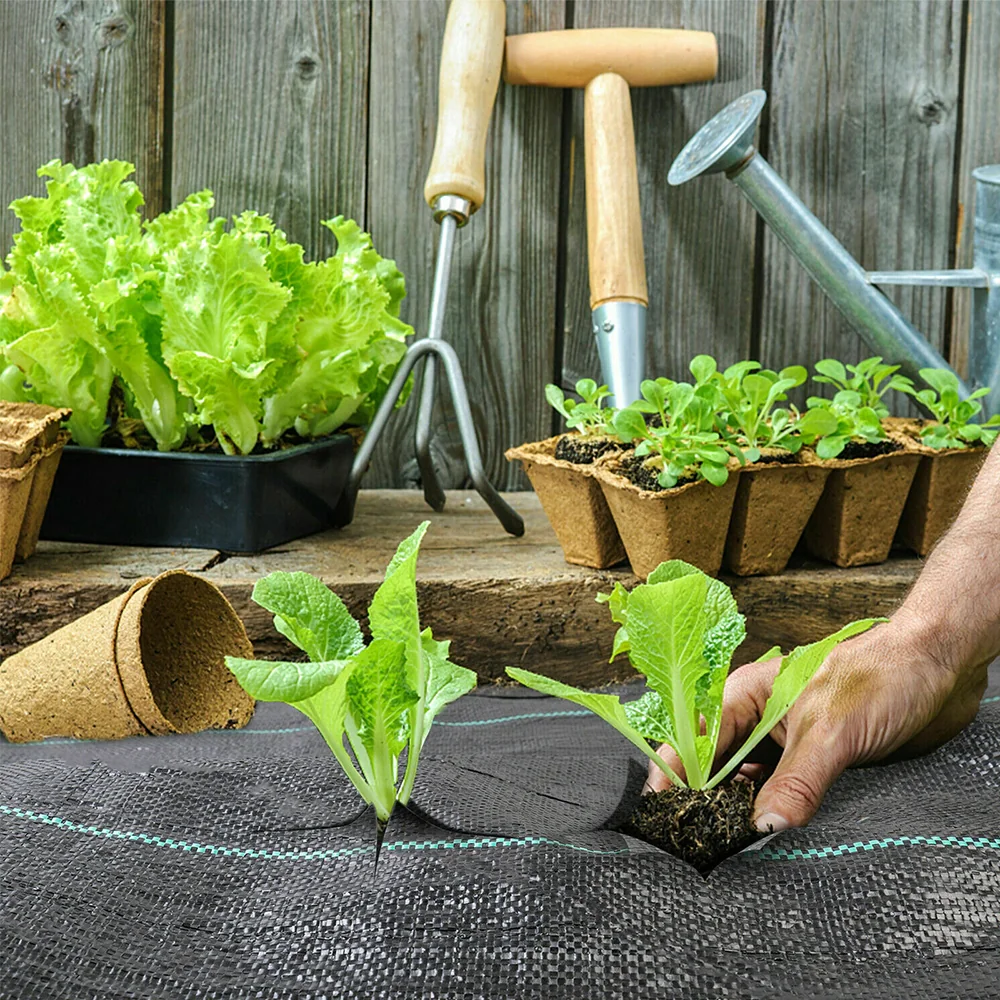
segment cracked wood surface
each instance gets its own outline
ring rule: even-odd
[[[593,599],[619,579],[631,586],[636,580],[627,569],[595,570],[567,565],[534,493],[506,494],[527,522],[523,539],[507,537],[483,502],[472,492],[450,491],[445,512],[434,514],[417,491],[372,490],[361,493],[354,522],[346,528],[302,539],[255,556],[228,556],[212,550],[131,548],[43,542],[35,556],[0,584],[0,656],[6,657],[125,591],[135,579],[180,567],[199,574],[219,585],[244,619],[258,656],[275,659],[295,652],[271,627],[269,615],[249,600],[254,582],[267,572],[305,570],[322,578],[361,617],[398,542],[426,518],[431,521],[417,568],[422,618],[438,638],[452,638],[454,659],[476,669],[484,681],[499,678],[506,665],[518,665],[582,685],[597,685],[627,675],[626,664],[608,665],[614,627],[605,608]],[[737,662],[746,662],[776,643],[786,647],[819,638],[853,618],[890,612],[906,592],[921,564],[916,558],[898,558],[880,566],[841,570],[813,565],[790,570],[778,577],[728,580],[748,621],[748,640],[737,655]]]

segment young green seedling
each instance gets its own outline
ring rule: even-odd
[[[611,593],[598,595],[599,601],[608,603],[613,620],[620,626],[615,637],[611,660],[626,652],[633,667],[645,676],[649,691],[638,700],[622,705],[618,696],[587,692],[519,668],[507,667],[509,676],[540,692],[570,700],[602,717],[654,762],[676,786],[708,790],[723,781],[784,716],[837,643],[863,632],[882,619],[864,619],[850,624],[818,642],[796,648],[784,656],[759,723],[719,770],[712,774],[720,732],[723,692],[733,653],[745,637],[745,622],[728,587],[683,561],[675,560],[657,566],[646,582],[629,592],[618,582]],[[683,764],[684,779],[668,767],[648,742],[669,743]],[[776,647],[760,659],[781,655]]]
[[[565,395],[560,387],[551,383],[547,385],[545,391],[546,399],[553,408],[564,417],[568,429],[576,431],[584,437],[599,437],[613,433],[610,425],[615,411],[604,406],[604,401],[612,395],[606,384],[599,386],[593,379],[582,379],[577,382],[575,387],[577,394],[581,397],[579,401]]]
[[[957,376],[949,370],[925,368],[918,373],[930,388],[912,392],[916,399],[927,408],[938,422],[925,427],[921,431],[921,437],[925,445],[935,449],[965,448],[976,445],[991,446],[1000,432],[1000,415],[995,415],[984,423],[975,423],[971,420],[982,411],[982,405],[978,400],[989,393],[989,388],[976,389],[965,401],[960,398],[958,390],[959,385]]]
[[[861,394],[853,390],[840,390],[831,400],[823,397],[810,397],[807,401],[808,409],[798,422],[798,429],[804,443],[814,445],[818,456],[824,460],[836,458],[852,440],[874,444],[885,440],[886,436],[879,413],[873,408],[864,404]]]
[[[815,363],[817,374],[814,381],[835,385],[838,390],[847,390],[855,392],[860,396],[860,407],[871,407],[879,417],[889,416],[889,411],[884,402],[885,395],[892,390],[909,392],[914,384],[909,378],[895,374],[900,366],[883,364],[882,357],[870,357],[859,362],[855,365],[845,365],[835,359],[825,359]]]
[[[244,689],[255,699],[288,703],[312,720],[363,800],[373,806],[380,821],[387,821],[396,800],[406,805],[411,795],[421,752],[434,718],[445,706],[476,686],[476,673],[449,661],[449,643],[435,641],[429,628],[420,629],[414,573],[420,544],[430,522],[424,522],[399,546],[368,609],[372,642],[365,647],[361,629],[342,601],[318,579],[307,573],[275,572],[257,582],[252,600],[274,614],[274,627],[308,655],[309,663],[246,660],[227,656],[226,663]],[[404,748],[408,751],[405,771],[400,784],[397,764]],[[355,760],[346,751],[345,736]]]

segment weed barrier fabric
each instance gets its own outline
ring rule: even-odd
[[[976,723],[944,748],[924,759],[846,773],[809,829],[785,832],[723,863],[705,879],[675,858],[615,830],[627,793],[641,783],[643,762],[609,727],[568,703],[509,689],[486,689],[446,709],[427,742],[411,808],[395,810],[376,858],[374,824],[310,723],[288,706],[261,704],[248,729],[87,744],[66,740],[0,747],[0,998],[14,1000],[292,998],[299,1000],[430,998],[650,998],[680,997],[885,998],[1000,997],[1000,683],[993,683]]]

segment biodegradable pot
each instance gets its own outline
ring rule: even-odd
[[[788,463],[756,462],[741,469],[725,549],[725,564],[727,571],[742,576],[779,574],[783,571],[821,497],[830,470],[815,462],[798,460]]]
[[[823,460],[820,464],[830,470],[822,495],[803,534],[809,554],[843,567],[877,564],[886,561],[921,457],[901,436],[889,435],[900,446],[900,450],[872,458]]]
[[[636,576],[645,579],[662,561],[679,558],[712,575],[720,571],[737,485],[738,476],[731,474],[725,485],[717,487],[703,480],[656,492],[641,489],[621,474],[621,456],[605,456],[596,463],[593,474],[599,482]]]
[[[242,623],[224,595],[211,583],[180,570],[136,582],[128,592],[0,663],[0,729],[11,742],[24,742],[55,736],[106,740],[138,735],[197,731],[209,728],[240,728],[251,719],[254,704],[224,664],[225,655],[252,657],[252,648]]]
[[[237,553],[257,552],[303,536],[349,523],[354,509],[343,499],[354,456],[354,440],[349,434],[336,434],[320,441],[259,455],[235,456],[217,454],[66,447],[41,530],[42,539],[142,546],[198,547]]]
[[[26,464],[11,468],[0,468],[0,581],[10,575],[21,536],[32,490],[32,486],[41,457],[40,453],[35,453]]]
[[[561,436],[509,449],[504,456],[509,460],[520,460],[552,526],[568,563],[601,569],[616,565],[626,559],[626,552],[601,488],[593,474],[594,466],[581,465],[555,458],[555,448]]]
[[[940,450],[932,449],[923,443],[919,432],[932,421],[907,418],[887,418],[885,422],[897,433],[909,439],[909,448],[919,453],[921,457],[896,535],[897,540],[921,556],[926,556],[957,516],[988,452],[984,446]]]
[[[38,456],[38,462],[32,482],[22,525],[15,549],[15,561],[24,561],[35,553],[44,518],[64,447],[70,438],[68,432],[59,432],[56,426],[54,440],[44,445]]]

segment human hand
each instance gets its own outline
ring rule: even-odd
[[[928,753],[957,735],[975,716],[987,682],[988,656],[982,663],[949,663],[938,647],[932,629],[904,608],[885,624],[836,647],[770,737],[783,749],[779,763],[756,797],[754,822],[763,833],[807,824],[812,818],[835,779],[848,767]],[[725,762],[730,747],[740,747],[760,719],[780,663],[779,658],[739,668],[728,678],[725,689],[716,767]],[[646,787],[653,792],[669,787],[669,778],[652,763]],[[678,757],[666,744],[658,752],[673,770],[684,776]],[[762,764],[744,763],[738,773],[755,779],[763,775]]]

